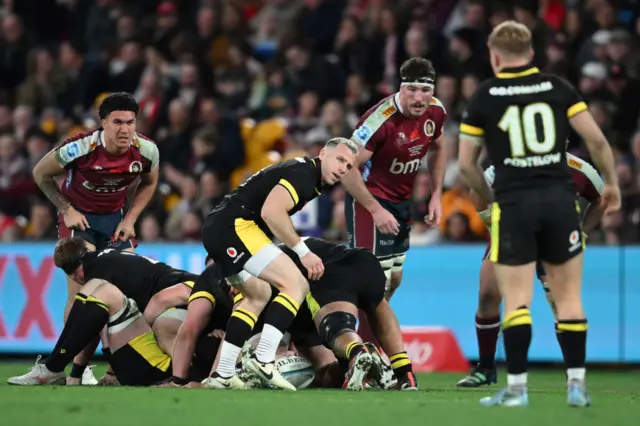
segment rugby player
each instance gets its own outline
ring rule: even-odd
[[[58,228],[59,238],[74,236],[82,238],[94,249],[101,250],[107,248],[134,250],[134,225],[141,212],[152,198],[157,185],[159,154],[155,143],[136,132],[136,119],[140,106],[129,93],[115,93],[106,97],[99,106],[99,115],[101,119],[101,128],[72,137],[48,153],[33,169],[33,176],[38,186],[58,210]],[[80,285],[67,276],[68,293],[65,311],[66,317]],[[137,183],[139,177],[139,182],[127,213],[123,214],[128,186]],[[77,364],[87,365],[86,357],[78,357]],[[56,177],[66,175],[61,186],[56,181]],[[85,354],[89,357],[95,348],[88,348]]]
[[[479,355],[479,362],[466,377],[457,382],[458,387],[477,387],[497,382],[497,374],[495,364],[495,353],[499,333],[500,319],[500,304],[502,300],[498,288],[492,264],[489,260],[491,245],[488,244],[481,265],[479,297],[475,321]],[[598,225],[603,214],[600,204],[600,196],[604,182],[595,169],[585,161],[567,152],[567,162],[570,168],[577,195],[588,202],[582,225],[585,236]],[[557,312],[554,301],[546,280],[544,269],[541,263],[537,261],[536,268],[537,275],[543,286],[545,294],[557,323]],[[488,225],[490,222],[490,201],[482,199],[472,192],[472,197],[479,214]],[[493,186],[495,173],[493,165],[484,171],[484,176],[489,186]]]
[[[61,334],[50,356],[42,363],[37,363],[28,374],[8,379],[8,384],[28,386],[65,384],[65,368],[80,351],[98,334],[102,332],[103,346],[110,349],[105,353],[119,383],[125,386],[149,386],[157,384],[168,379],[171,373],[171,357],[160,348],[150,327],[132,298],[127,298],[119,288],[109,282],[99,279],[91,279],[84,284],[76,296]]]
[[[134,301],[149,325],[155,326],[156,320],[165,313],[174,314],[167,309],[186,304],[197,275],[173,268],[163,263],[131,252],[108,249],[99,252],[90,250],[88,242],[79,237],[66,237],[58,242],[54,251],[54,264],[61,269],[76,282],[82,285],[93,279],[103,280],[117,287],[121,292]],[[158,336],[164,337],[161,341],[163,349],[170,348],[177,329],[177,325],[173,331],[158,327]],[[73,368],[80,371],[85,368],[74,363]]]
[[[268,303],[269,283],[280,291],[266,312],[264,328],[255,354],[247,366],[264,380],[279,388],[295,390],[293,386],[282,377],[275,366],[275,355],[278,344],[297,314],[300,305],[308,292],[307,278],[316,279],[321,277],[324,269],[322,261],[312,253],[296,233],[289,216],[297,212],[308,202],[318,196],[323,186],[336,184],[353,166],[358,149],[352,141],[342,138],[335,138],[328,141],[317,158],[297,158],[266,168],[255,174],[228,195],[208,216],[203,227],[203,243],[209,255],[221,269],[224,277],[233,285],[241,285],[245,298],[241,303],[241,308],[257,317]],[[235,373],[235,364],[244,343],[250,335],[254,323],[248,316],[232,315],[227,326],[225,338],[221,348],[220,362],[211,380],[218,380],[223,387]],[[303,276],[293,262],[271,241],[271,234],[295,252],[309,273],[308,277]],[[256,286],[245,286],[237,276],[243,270],[261,279]]]
[[[342,183],[349,193],[345,202],[345,212],[350,246],[369,249],[379,259],[389,283],[386,298],[390,299],[402,281],[402,268],[409,248],[410,226],[410,212],[409,203],[415,178],[425,155],[431,182],[431,197],[425,222],[430,226],[438,226],[441,216],[441,198],[446,160],[446,155],[442,133],[447,114],[443,105],[433,94],[436,74],[431,62],[423,58],[410,58],[400,68],[401,84],[398,92],[384,99],[365,113],[358,123],[351,139],[361,146],[356,162],[358,169],[346,175]],[[367,340],[373,340],[365,316],[359,315],[359,333]]]
[[[349,390],[364,390],[369,371],[380,387],[389,388],[396,383],[400,390],[417,390],[417,381],[405,349],[399,324],[388,302],[384,299],[386,278],[375,256],[365,249],[352,249],[316,238],[306,238],[305,242],[311,251],[321,258],[326,270],[320,280],[310,280],[310,292],[306,298],[306,305],[320,338],[314,345],[323,344],[332,351],[339,360],[348,362],[343,388]],[[375,336],[389,356],[393,373],[389,371],[375,345],[364,342],[356,332],[356,316],[359,308],[371,319]],[[301,344],[296,340],[296,335],[311,335],[303,319],[290,331],[296,348],[300,351],[301,347],[314,347],[306,341]],[[283,246],[282,251],[293,260],[302,272],[306,273],[305,268],[292,250]],[[310,360],[314,366],[318,364],[317,357],[323,355],[318,347],[315,353],[303,352],[302,356]],[[325,358],[323,366],[328,374],[330,361]],[[332,382],[327,376],[323,382]],[[392,380],[394,373],[398,381]],[[256,278],[244,275],[252,280]]]
[[[580,296],[584,242],[579,207],[566,157],[565,143],[571,126],[582,137],[594,161],[605,177],[601,197],[605,214],[620,209],[620,195],[610,146],[575,89],[557,76],[542,74],[532,64],[531,32],[523,25],[513,21],[507,21],[494,28],[488,40],[490,59],[495,76],[480,86],[464,113],[460,128],[459,162],[462,174],[470,187],[486,200],[493,200],[491,215],[491,250],[490,257],[504,302],[505,317],[502,321],[508,375],[506,387],[493,396],[481,399],[481,404],[489,406],[528,406],[527,381],[527,356],[531,338],[532,321],[529,309],[536,261],[542,260],[547,275],[547,281],[557,309],[559,339],[567,371],[567,400],[570,406],[585,407],[591,404],[585,381],[585,358],[587,323]],[[477,162],[484,143],[495,169],[494,197]]]

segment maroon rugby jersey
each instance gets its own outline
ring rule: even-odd
[[[403,116],[399,102],[399,92],[384,99],[365,113],[358,123],[352,136],[352,140],[373,153],[370,160],[362,165],[361,169],[364,182],[372,195],[393,202],[407,201],[411,196],[414,181],[424,157],[433,141],[440,137],[447,116],[443,104],[433,96],[428,107],[423,115],[414,119]]]
[[[138,133],[134,133],[130,148],[121,155],[110,154],[106,149],[103,129],[98,129],[93,131],[79,134],[67,140],[59,147],[55,149],[55,157],[59,165],[68,171],[61,188],[62,194],[66,196],[73,207],[86,212],[100,214],[112,213],[122,208],[126,201],[126,191],[129,185],[139,176],[150,172],[158,165],[159,159],[158,150],[154,142]]]

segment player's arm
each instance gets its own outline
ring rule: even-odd
[[[465,111],[464,111],[459,133],[459,164],[461,175],[471,189],[472,189],[482,198],[489,201],[493,201],[493,194],[484,177],[483,172],[478,163],[484,143],[484,130],[485,118],[482,112],[482,104],[480,98],[482,89],[478,89]]]
[[[361,205],[371,213],[373,213],[377,210],[382,209],[382,207],[369,191],[366,186],[360,172],[360,167],[371,159],[373,152],[365,148],[361,147],[357,156],[355,166],[349,171],[345,175],[341,180],[342,184],[352,197]]]
[[[442,193],[446,163],[446,156],[445,141],[443,136],[440,136],[430,145],[427,154],[427,163],[431,184],[431,191],[432,197],[440,197]]]
[[[40,189],[54,205],[60,213],[65,214],[72,208],[68,199],[62,194],[59,185],[55,182],[55,177],[65,173],[64,167],[58,159],[59,155],[56,150],[52,150],[41,159],[35,166],[32,173],[35,181]]]
[[[157,186],[159,173],[159,167],[156,166],[148,173],[140,175],[140,181],[136,189],[129,209],[124,220],[134,224],[144,209],[153,197]]]
[[[586,184],[584,189],[580,195],[591,203],[586,207],[583,222],[583,232],[587,234],[596,228],[599,224],[604,214],[605,209],[601,202],[601,196],[604,185],[604,182],[596,170],[589,164],[584,162],[580,170],[586,180]]]
[[[172,371],[174,383],[184,385],[187,383],[190,364],[194,353],[198,336],[202,333],[206,326],[214,309],[215,305],[209,298],[197,295],[205,292],[196,292],[191,297],[188,305],[187,314],[184,321],[179,327],[173,348],[172,359]],[[208,293],[207,294],[213,299],[213,297]]]
[[[189,298],[191,290],[183,284],[176,284],[157,293],[151,298],[145,309],[143,314],[148,324],[152,325],[158,317],[161,314],[168,309],[186,304]]]
[[[583,103],[584,109],[569,118],[569,122],[574,129],[583,139],[592,159],[597,167],[604,176],[604,181],[611,185],[618,186],[617,174],[615,172],[615,168],[613,154],[610,146],[605,136]]]

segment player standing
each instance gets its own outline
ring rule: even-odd
[[[135,244],[132,239],[135,235],[134,226],[137,219],[154,194],[157,185],[159,154],[155,143],[136,132],[136,119],[140,106],[129,93],[115,93],[106,97],[98,107],[102,127],[92,131],[78,134],[51,151],[34,167],[33,176],[39,187],[58,210],[58,238],[74,236],[84,239],[93,250],[101,250],[107,247],[132,250]],[[67,276],[68,294],[65,310],[65,321],[80,285]],[[140,181],[127,214],[122,214],[128,187],[140,177]],[[79,357],[71,377],[80,378],[87,362]],[[66,175],[61,187],[56,181],[55,177]]]
[[[369,249],[379,259],[388,281],[387,301],[392,296],[402,280],[402,268],[409,245],[410,221],[410,210],[409,203],[415,178],[425,155],[431,181],[431,200],[429,204],[429,214],[424,219],[429,226],[438,226],[441,216],[441,197],[446,159],[442,130],[447,116],[443,104],[433,96],[435,80],[435,71],[430,61],[422,58],[411,58],[400,67],[401,84],[398,92],[384,99],[364,114],[353,133],[352,140],[362,146],[357,158],[357,164],[361,173],[355,171],[344,177],[343,184],[349,193],[345,202],[345,212],[350,246]],[[366,340],[374,340],[364,314],[360,312],[360,326],[358,332]]]
[[[477,387],[497,382],[497,373],[495,365],[495,352],[499,334],[500,322],[500,305],[502,301],[494,274],[493,265],[489,259],[491,244],[489,243],[484,255],[480,272],[480,284],[478,306],[475,319],[476,331],[479,353],[479,362],[466,377],[457,382],[458,387]],[[583,230],[585,236],[598,225],[603,213],[600,203],[600,196],[604,183],[602,179],[591,165],[580,158],[567,153],[567,160],[578,196],[585,199],[589,203],[582,222]],[[554,301],[546,280],[544,269],[541,263],[537,261],[536,272],[542,284],[556,321],[557,315]],[[490,223],[490,201],[480,199],[476,193],[471,194],[479,214],[486,223]],[[485,179],[489,186],[493,186],[495,175],[494,167],[490,166],[484,173]]]
[[[468,184],[483,198],[490,200],[494,198],[477,163],[484,142],[495,170],[494,200],[491,213],[491,259],[504,303],[505,317],[502,322],[509,385],[494,396],[481,399],[483,405],[528,406],[527,381],[527,356],[531,339],[532,319],[529,311],[536,260],[541,259],[548,275],[548,283],[555,300],[558,316],[557,331],[567,370],[568,405],[583,407],[591,405],[585,382],[585,360],[587,323],[580,296],[584,242],[579,207],[566,157],[565,143],[571,126],[580,134],[596,164],[604,174],[605,182],[602,192],[605,213],[620,209],[620,194],[614,169],[612,152],[605,137],[595,122],[575,89],[565,81],[555,76],[543,74],[529,63],[532,59],[531,32],[523,25],[510,20],[494,28],[488,42],[492,67],[496,76],[481,85],[464,113],[461,125],[459,158],[461,171]]]
[[[323,186],[336,184],[353,166],[359,148],[352,141],[342,138],[333,138],[328,141],[317,158],[297,158],[268,167],[255,174],[228,195],[208,216],[203,227],[203,243],[209,255],[221,269],[224,277],[233,285],[239,288],[245,297],[228,322],[217,368],[209,380],[209,386],[224,388],[241,388],[245,386],[236,375],[236,361],[258,318],[271,297],[270,283],[280,291],[266,311],[265,322],[258,346],[247,367],[265,381],[277,387],[295,391],[295,387],[283,378],[275,366],[275,353],[284,333],[295,319],[300,306],[309,290],[307,279],[318,280],[325,270],[321,259],[309,250],[295,230],[290,217],[319,195]],[[297,254],[309,274],[306,278],[291,260],[274,244],[269,235],[274,236]],[[267,282],[252,280],[256,285],[245,284],[242,275],[248,273]]]

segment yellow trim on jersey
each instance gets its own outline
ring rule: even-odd
[[[238,294],[234,297],[233,302],[234,305],[242,301],[244,298],[243,294],[239,293],[241,294]]]
[[[502,79],[506,79],[523,77],[534,74],[540,72],[538,68],[537,67],[533,67],[523,71],[514,73],[506,72],[499,73],[497,74],[497,78]]]
[[[463,123],[461,123],[459,129],[460,133],[462,133],[473,136],[483,136],[484,134],[484,129],[467,124]]]
[[[579,113],[587,110],[588,108],[585,102],[581,101],[577,103],[568,108],[567,112],[567,116],[569,119],[572,118]]]
[[[266,246],[273,243],[254,221],[246,220],[240,218],[236,218],[234,224],[236,234],[240,240],[245,246],[251,255],[254,255]]]
[[[153,333],[149,332],[135,338],[128,342],[128,345],[144,358],[152,366],[164,372],[166,372],[170,366],[171,362],[171,357],[164,352],[159,346]]]
[[[316,299],[312,296],[311,292],[307,293],[307,294],[305,298],[307,303],[307,305],[311,313],[312,318],[314,318],[317,313],[320,309],[320,306]]]
[[[183,284],[189,287],[189,288],[193,288],[195,284],[195,282],[193,281],[186,281],[181,284]]]
[[[497,202],[492,203],[491,220],[491,248],[489,258],[491,262],[495,263],[498,261],[499,245],[499,237],[500,233],[499,229],[501,210]]]
[[[200,298],[204,298],[210,301],[214,306],[216,305],[216,301],[213,295],[208,292],[204,291],[198,291],[190,296],[188,300],[188,303],[192,302],[192,301]]]
[[[291,183],[284,179],[280,179],[279,184],[281,185],[288,191],[294,202],[294,205],[297,205],[299,201],[299,197],[297,192]]]

